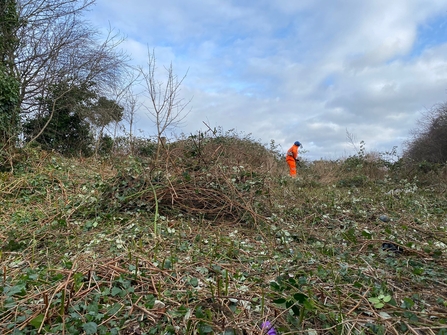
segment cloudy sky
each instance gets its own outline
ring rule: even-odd
[[[424,113],[436,104],[447,101],[447,0],[330,0],[110,0],[98,0],[88,19],[104,32],[110,25],[126,37],[123,47],[137,66],[147,63],[147,49],[154,50],[159,67],[172,65],[175,73],[181,77],[187,72],[181,93],[187,100],[191,99],[190,112],[178,133],[190,134],[207,128],[203,123],[226,130],[234,129],[266,144],[273,140],[285,150],[296,140],[303,142],[306,159],[338,159],[356,153],[347,136],[348,132],[358,148],[360,141],[365,141],[367,151],[386,152],[397,146],[399,152]],[[154,134],[150,120],[142,109],[136,126],[146,137]]]

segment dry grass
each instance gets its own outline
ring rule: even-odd
[[[2,173],[1,178],[1,271],[2,289],[0,325],[3,334],[57,333],[62,334],[261,334],[260,323],[268,319],[281,334],[443,334],[447,320],[446,247],[447,243],[445,178],[421,185],[415,180],[404,180],[398,173],[385,176],[375,162],[373,166],[321,161],[305,164],[299,170],[300,180],[289,179],[284,161],[252,141],[231,138],[186,139],[170,146],[157,164],[144,157],[97,160],[64,159],[55,155],[36,151],[16,167],[14,174]],[[399,248],[399,253],[382,251],[382,243],[391,243]],[[372,299],[389,296],[390,300],[377,307]]]

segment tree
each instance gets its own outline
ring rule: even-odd
[[[15,51],[18,44],[18,40],[16,36],[16,31],[19,26],[18,14],[16,8],[16,0],[4,0],[0,2],[0,147],[12,145],[11,140],[15,140],[18,133],[19,119],[18,109],[19,97],[19,82],[14,71],[14,67]]]
[[[188,105],[190,101],[186,102],[180,97],[180,87],[183,81],[186,77],[186,74],[180,79],[174,74],[172,64],[166,69],[167,75],[166,82],[158,81],[156,75],[156,62],[155,53],[148,51],[148,61],[146,69],[140,68],[140,72],[142,76],[150,101],[150,105],[147,109],[153,122],[156,126],[157,132],[157,147],[156,160],[158,159],[161,146],[164,146],[165,133],[168,128],[178,126],[188,113],[184,113],[185,109]]]
[[[93,5],[94,0],[19,0],[17,8],[20,23],[15,35],[20,42],[15,51],[14,69],[20,82],[19,104],[21,111],[21,116],[29,120],[35,116],[40,117],[44,115],[49,123],[53,115],[48,113],[48,105],[40,103],[42,98],[51,96],[53,103],[57,105],[56,99],[64,99],[65,94],[70,94],[70,90],[94,82],[97,90],[105,97],[107,91],[118,83],[121,74],[127,66],[127,57],[122,53],[117,51],[117,46],[123,41],[111,31],[104,41],[100,42],[98,32],[93,29],[91,25],[82,18],[83,12]],[[67,91],[57,90],[57,97],[52,89],[63,82]]]
[[[18,132],[19,118],[18,110],[17,106],[19,101],[19,83],[17,79],[7,73],[3,64],[0,64],[0,148],[4,146],[10,146],[15,139]]]
[[[75,155],[79,153],[87,156],[91,153],[93,145],[93,128],[98,129],[95,153],[99,150],[102,139],[110,140],[103,135],[103,130],[109,123],[121,121],[123,114],[123,108],[114,101],[97,94],[96,84],[92,82],[75,85],[68,80],[54,85],[47,96],[38,98],[41,103],[41,113],[33,115],[24,125],[25,142],[30,143],[35,141],[47,150],[54,150],[66,155]]]
[[[43,112],[29,119],[24,125],[25,142],[31,142],[36,141],[44,150],[54,150],[64,155],[72,156],[80,154],[87,156],[92,153],[93,138],[90,125],[85,117],[94,106],[97,96],[93,89],[94,85],[93,83],[72,87],[70,83],[62,82],[53,86],[48,96],[39,99],[42,106]]]
[[[104,135],[104,130],[106,126],[113,122],[117,123],[121,121],[123,117],[124,108],[119,105],[113,100],[108,99],[105,97],[99,97],[93,107],[91,111],[88,111],[86,117],[90,122],[98,131],[97,135],[96,148],[96,154],[101,146],[101,142],[103,139],[110,142],[110,136],[106,137]]]
[[[131,153],[134,154],[134,126],[136,119],[136,115],[137,111],[141,108],[142,104],[138,99],[138,96],[130,85],[126,91],[124,95],[124,114],[123,118],[129,123],[128,138],[129,148]]]
[[[412,138],[405,143],[404,158],[413,162],[417,162],[419,163],[425,161],[431,163],[447,163],[447,103],[443,103],[434,106],[428,111],[423,116],[418,122],[418,127],[412,133]]]

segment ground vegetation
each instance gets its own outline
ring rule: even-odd
[[[269,321],[280,334],[447,334],[447,173],[429,174],[406,168],[397,158],[391,162],[378,155],[368,155],[365,150],[344,160],[301,162],[297,179],[290,179],[282,153],[275,145],[265,146],[247,136],[230,132],[208,131],[169,140],[157,156],[157,141],[141,140],[131,148],[141,148],[141,154],[128,155],[129,145],[123,141],[120,151],[104,157],[67,157],[37,148],[28,148],[13,170],[0,173],[0,281],[0,329],[3,334],[260,334],[262,322]]]

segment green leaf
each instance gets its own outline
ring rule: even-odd
[[[202,333],[212,333],[213,331],[212,327],[211,327],[208,325],[201,325],[200,328],[199,332]]]
[[[201,306],[197,307],[199,308],[196,308],[195,312],[195,316],[199,319],[204,319],[205,317],[205,315],[203,311]]]
[[[392,318],[388,313],[384,312],[380,312],[379,315],[384,319],[388,319]]]
[[[279,283],[274,282],[270,282],[270,286],[273,290],[277,291],[281,291],[281,289],[279,285],[277,284]]]
[[[343,237],[347,240],[351,242],[356,243],[357,241],[357,239],[355,235],[356,232],[354,228],[350,228],[349,230],[344,233],[343,232]]]
[[[308,297],[304,294],[300,293],[297,293],[293,295],[293,296],[295,300],[296,301],[300,303],[305,303],[303,302],[307,301]]]
[[[171,269],[172,267],[172,265],[171,260],[167,259],[165,259],[163,265],[163,269]]]
[[[308,300],[304,302],[303,305],[305,308],[306,309],[310,311],[310,310],[314,310],[315,309],[315,305],[312,302],[312,300]]]
[[[386,295],[388,296],[383,297],[383,301],[386,302],[390,302],[392,297],[390,295]]]
[[[199,283],[198,279],[194,277],[192,278],[191,278],[189,282],[193,287],[197,287]]]
[[[41,325],[44,319],[44,314],[40,314],[34,318],[29,322],[33,327],[37,329],[40,328]]]
[[[402,308],[409,309],[413,307],[414,305],[414,301],[412,299],[408,298],[404,298],[403,301],[402,305],[401,306]]]
[[[282,304],[286,303],[287,300],[284,298],[281,298],[273,300],[274,303],[277,304]]]
[[[5,295],[9,297],[16,295],[24,296],[26,292],[24,284],[20,284],[12,287],[6,287],[4,291]]]
[[[121,293],[122,290],[121,289],[117,287],[113,287],[111,293],[112,296],[115,296]]]
[[[301,312],[300,309],[300,307],[296,305],[294,305],[291,307],[291,311],[292,310],[294,315],[297,316],[299,316]]]
[[[378,298],[374,297],[370,297],[369,299],[368,297],[368,301],[369,301],[374,304],[380,303],[380,300]]]
[[[380,303],[374,304],[374,307],[378,309],[379,309],[385,306],[384,305],[382,302],[378,302]]]
[[[422,275],[424,273],[424,269],[420,267],[416,267],[413,269],[413,273],[417,275]]]
[[[82,326],[84,330],[87,335],[94,334],[97,332],[97,324],[94,322],[90,322],[83,324],[83,326]]]
[[[118,303],[115,303],[107,312],[108,315],[113,315],[119,311],[122,307],[122,305]]]
[[[365,230],[363,230],[361,234],[363,234],[361,235],[367,238],[367,239],[371,239],[372,238],[372,234],[369,232]]]
[[[416,322],[418,321],[418,317],[413,313],[406,311],[403,315],[410,320]]]

